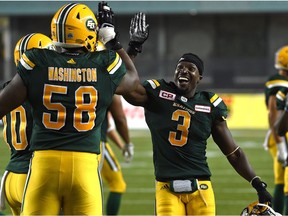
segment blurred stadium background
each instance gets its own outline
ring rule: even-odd
[[[267,113],[264,102],[264,84],[269,75],[276,72],[274,68],[274,54],[282,46],[288,44],[288,2],[284,1],[112,1],[108,1],[115,13],[117,30],[120,34],[121,43],[126,47],[130,38],[128,32],[130,20],[134,13],[141,11],[147,13],[147,21],[150,26],[150,36],[144,45],[143,52],[136,60],[136,65],[142,80],[153,78],[164,78],[168,81],[173,78],[175,63],[184,52],[193,52],[197,54],[203,59],[205,64],[204,77],[200,84],[199,88],[217,92],[225,101],[230,111],[228,122],[238,143],[248,155],[257,172],[270,186],[269,191],[273,190],[272,167],[272,161],[269,154],[263,150],[262,144],[267,126]],[[142,108],[132,106],[124,102],[125,108],[133,141],[136,147],[135,160],[130,164],[122,163],[124,175],[128,185],[127,192],[123,200],[120,213],[124,215],[153,215],[154,183],[150,135],[145,124]],[[11,79],[16,72],[13,57],[14,46],[19,39],[27,33],[38,32],[50,35],[50,23],[53,15],[66,1],[0,1],[0,83]],[[249,184],[239,177],[221,154],[210,139],[208,150],[208,154],[210,165],[213,175],[212,179],[214,185],[218,215],[238,215],[245,206],[256,199],[256,194]],[[0,143],[0,177],[9,159],[9,151],[4,143]],[[98,1],[80,1],[86,4],[97,13]],[[116,150],[119,154],[120,161],[123,162],[120,151]],[[10,214],[9,210],[5,210],[4,214]]]

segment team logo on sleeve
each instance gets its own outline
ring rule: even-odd
[[[160,90],[159,95],[160,98],[162,98],[173,101],[175,100],[176,94],[173,94],[173,93],[162,90]]]
[[[195,106],[195,111],[203,112],[207,113],[211,113],[211,107],[210,106],[196,105]]]

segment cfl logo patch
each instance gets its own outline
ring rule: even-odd
[[[173,101],[175,100],[176,94],[173,94],[173,93],[161,90],[159,93],[159,97],[162,98],[167,99]]]
[[[93,32],[96,28],[96,24],[94,20],[92,19],[88,19],[86,22],[86,26],[89,30],[93,30]]]

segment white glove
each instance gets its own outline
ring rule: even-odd
[[[287,150],[285,141],[281,141],[283,142],[277,143],[277,158],[279,162],[283,164],[283,166],[286,166],[287,156],[288,156],[287,154]]]
[[[113,25],[108,23],[104,23],[100,28],[98,31],[98,35],[99,39],[104,45],[108,42],[114,39],[116,35],[114,26]]]
[[[126,162],[131,162],[133,158],[134,154],[134,147],[133,143],[128,143],[130,144],[125,144],[125,146],[123,150],[123,154]]]

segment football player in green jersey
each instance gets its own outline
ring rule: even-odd
[[[277,96],[277,106],[280,108],[282,108],[284,105],[283,111],[278,118],[274,126],[276,131],[279,136],[283,136],[287,135],[288,129],[288,96],[288,92],[286,89],[286,93],[283,98],[280,99],[279,100]],[[277,95],[280,93],[278,91]],[[286,160],[286,164],[287,166],[287,162]]]
[[[123,194],[126,190],[126,182],[125,182],[120,164],[110,145],[108,142],[107,135],[122,151],[126,161],[129,162],[132,160],[134,153],[134,145],[130,141],[129,132],[127,124],[127,120],[122,106],[121,97],[118,95],[114,95],[110,106],[105,119],[102,124],[101,135],[101,154],[98,156],[101,162],[100,163],[101,177],[107,182],[109,189],[109,194],[106,200],[106,215],[117,215],[119,211],[122,197]],[[108,24],[114,25],[113,12],[106,2],[102,2],[98,4],[100,9],[98,18],[99,20],[103,19],[105,23],[110,23]],[[106,50],[106,47],[99,41],[97,41],[96,51]],[[112,119],[113,117],[117,130],[110,128],[111,125],[109,119],[109,114]],[[104,7],[109,11],[109,16],[107,16],[100,10]],[[117,132],[119,132],[121,139],[119,136]],[[123,140],[125,143],[124,145]]]
[[[23,54],[17,67],[17,73],[8,85],[0,93],[0,118],[20,105],[27,99],[31,103],[34,123],[30,143],[30,148],[33,152],[23,198],[22,215],[57,215],[60,211],[65,215],[102,215],[102,199],[101,180],[98,171],[98,163],[97,156],[100,152],[100,139],[101,125],[105,117],[106,112],[114,94],[125,94],[133,91],[139,81],[138,75],[135,66],[119,42],[114,40],[115,36],[114,27],[104,25],[100,22],[101,27],[98,31],[98,23],[93,12],[87,5],[79,3],[69,3],[61,7],[54,15],[51,24],[51,35],[53,43],[58,47],[61,52],[41,49],[35,49],[29,50]],[[99,52],[93,52],[98,37],[106,45],[112,49]]]
[[[151,79],[138,86],[136,90],[130,96],[125,98],[130,103],[137,106],[143,106],[145,109],[145,119],[151,133],[153,148],[153,155],[154,169],[156,181],[156,215],[216,215],[214,195],[210,179],[211,173],[207,161],[206,149],[208,138],[212,135],[214,141],[236,171],[256,189],[259,203],[271,203],[272,199],[270,194],[266,189],[266,185],[255,173],[243,151],[235,142],[227,126],[226,119],[228,113],[226,105],[218,95],[212,92],[204,91],[197,91],[197,87],[203,77],[204,65],[201,59],[196,55],[192,53],[184,53],[177,62],[174,73],[174,81],[168,82],[163,79]],[[144,15],[139,13],[131,23],[130,33],[131,33],[129,48],[127,52],[133,59],[141,50],[141,43],[145,41],[148,36]],[[132,34],[139,29],[142,29],[142,34]]]
[[[29,149],[33,123],[31,108],[28,102],[24,102],[23,104],[12,111],[2,118],[4,126],[3,131],[3,137],[11,151],[11,156],[1,181],[0,197],[0,206],[1,210],[5,210],[5,196],[10,207],[12,215],[20,215],[21,206],[23,193],[32,153]],[[51,39],[45,35],[40,33],[33,33],[23,36],[17,43],[14,50],[14,61],[17,66],[21,57],[24,52],[33,48],[48,49],[53,49],[53,44]],[[11,81],[8,81],[2,86],[4,87]]]
[[[264,148],[269,151],[273,159],[274,183],[275,184],[273,198],[273,206],[274,210],[280,213],[283,213],[284,205],[284,168],[283,163],[285,163],[287,155],[287,151],[284,137],[280,137],[276,132],[274,128],[274,125],[278,116],[278,112],[277,108],[276,97],[277,92],[282,88],[288,88],[288,46],[284,46],[279,49],[276,53],[275,58],[275,68],[278,70],[277,73],[270,76],[265,84],[265,101],[268,112],[268,118],[269,128],[266,135],[264,143]]]
[[[117,158],[108,142],[107,135],[111,141],[112,141],[121,149],[125,158],[127,162],[131,161],[134,153],[133,149],[133,145],[130,141],[129,132],[127,124],[127,120],[122,106],[121,97],[118,95],[114,95],[111,105],[109,107],[109,111],[102,125],[101,141],[101,145],[103,146],[101,154],[103,166],[102,165],[101,174],[102,177],[107,183],[110,191],[107,199],[106,208],[106,215],[117,215],[119,211],[121,202],[122,195],[126,190],[126,183],[123,177],[122,170]],[[110,122],[112,117],[115,123],[116,129],[112,126]]]
[[[273,129],[276,131],[277,135],[283,139],[283,145],[285,145],[283,157],[284,157],[282,163],[282,169],[284,169],[284,215],[288,215],[288,179],[287,160],[287,135],[288,137],[287,131],[284,126],[288,124],[283,124],[284,121],[285,123],[285,113],[287,108],[285,108],[286,102],[286,96],[288,92],[288,87],[283,87],[277,92],[276,97],[276,102],[278,113],[276,121]],[[286,157],[285,159],[285,155],[286,153]],[[276,202],[275,205],[277,206]]]

